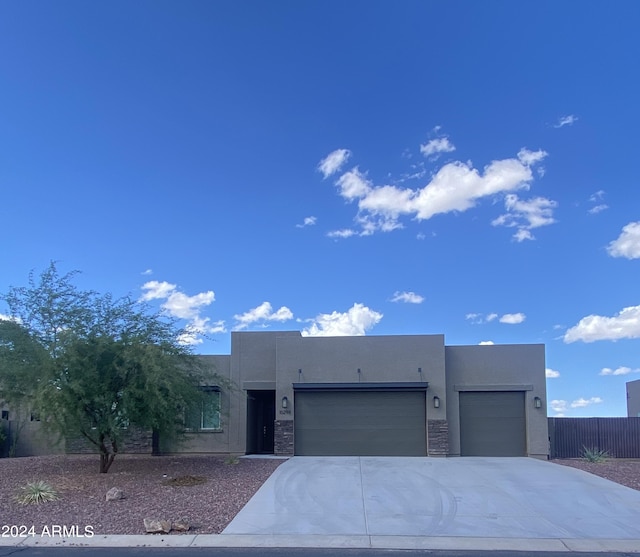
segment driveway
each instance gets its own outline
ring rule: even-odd
[[[640,539],[640,492],[575,469],[529,458],[495,458],[475,457],[453,458],[391,457],[294,457],[281,465],[227,527],[222,534],[417,536],[521,538]]]

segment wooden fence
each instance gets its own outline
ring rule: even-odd
[[[548,418],[550,447],[550,458],[578,458],[583,456],[585,448],[603,450],[608,452],[610,456],[620,458],[640,458],[640,417],[630,417],[628,418]]]

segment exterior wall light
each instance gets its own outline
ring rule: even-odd
[[[440,399],[438,396],[434,396],[433,398],[433,402],[434,408],[439,408],[440,406]]]
[[[283,409],[287,409],[288,407],[288,398],[289,397],[285,396],[282,399],[281,404]]]
[[[533,401],[534,402],[534,406],[536,409],[540,409],[542,406],[542,401],[540,397],[536,396]]]

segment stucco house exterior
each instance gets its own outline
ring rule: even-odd
[[[231,332],[231,355],[200,356],[206,369],[211,370],[210,379],[201,386],[206,395],[204,404],[186,416],[187,438],[172,444],[162,438],[153,440],[151,432],[130,428],[121,447],[122,452],[151,453],[154,441],[156,450],[165,453],[386,456],[528,456],[546,459],[549,453],[544,344],[446,346],[443,335],[415,335],[335,337],[303,337],[299,331],[269,332]],[[67,439],[63,445],[53,445],[33,418],[23,423],[15,456],[95,451],[82,439]],[[6,430],[19,424],[3,421]]]
[[[626,383],[627,403],[627,417],[640,417],[640,379],[632,381]]]
[[[363,336],[355,337],[303,337],[299,331],[280,332],[232,332],[230,355],[202,356],[209,367],[237,387],[228,393],[210,384],[212,407],[219,401],[221,410],[220,416],[204,408],[187,439],[179,448],[179,452],[296,455],[460,456],[528,456],[547,459],[548,441],[544,344],[446,346],[442,335]],[[163,451],[174,452],[176,447],[164,446]]]

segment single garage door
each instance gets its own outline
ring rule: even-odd
[[[313,456],[426,456],[426,428],[425,391],[411,392],[387,392],[375,391],[295,392],[295,426],[294,439],[296,455]]]
[[[525,393],[521,391],[506,391],[504,392],[459,392],[461,451],[462,456],[526,456],[525,402]]]

